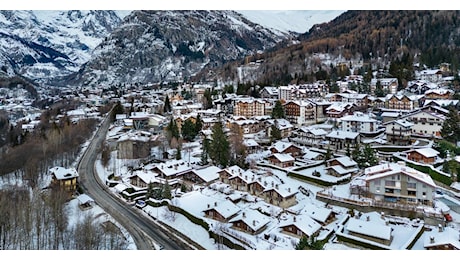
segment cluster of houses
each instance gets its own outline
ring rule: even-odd
[[[320,179],[329,176],[339,178],[360,176],[350,184],[351,196],[358,194],[376,202],[412,204],[429,206],[433,204],[433,193],[436,186],[429,176],[401,163],[385,163],[361,170],[354,160],[345,155],[346,149],[352,149],[361,144],[397,146],[408,147],[405,156],[407,160],[422,164],[434,164],[440,160],[438,152],[430,147],[411,147],[419,138],[432,139],[439,138],[443,123],[448,113],[448,106],[458,107],[458,100],[453,100],[453,92],[441,84],[440,74],[425,71],[417,81],[409,82],[407,92],[398,92],[398,81],[392,78],[379,79],[380,84],[389,94],[383,97],[357,93],[348,88],[350,82],[360,81],[359,77],[351,77],[340,84],[341,93],[327,93],[328,85],[321,83],[262,88],[260,98],[230,94],[214,97],[213,108],[205,110],[202,103],[204,90],[212,87],[207,85],[188,86],[186,91],[193,91],[191,99],[185,99],[180,91],[145,90],[140,87],[111,100],[122,103],[125,113],[116,115],[111,134],[106,137],[111,149],[117,150],[117,160],[152,159],[152,152],[162,141],[165,128],[172,118],[180,130],[186,120],[201,120],[202,129],[197,139],[210,138],[212,126],[219,121],[228,129],[236,127],[241,130],[248,155],[261,155],[260,163],[268,164],[277,169],[294,170],[314,164],[324,163],[324,172],[308,177]],[[186,159],[174,160],[166,152],[141,168],[130,172],[129,186],[143,191],[150,185],[169,185],[176,191],[184,187],[189,191],[204,187],[217,189],[227,196],[227,200],[204,205],[202,211],[205,217],[227,223],[232,223],[234,228],[254,234],[260,233],[268,222],[264,217],[238,208],[234,205],[242,200],[249,202],[260,201],[291,213],[281,227],[286,232],[299,237],[317,235],[321,227],[333,221],[335,213],[329,208],[325,208],[321,218],[312,219],[301,214],[294,214],[299,206],[298,196],[303,192],[299,187],[290,185],[266,169],[262,171],[231,166],[222,169],[216,166],[202,165],[198,156],[190,156]],[[55,180],[70,188],[75,188],[78,175],[51,168]],[[87,109],[68,111],[67,115],[76,121],[95,115],[87,102]],[[281,101],[285,114],[284,118],[272,119],[271,114],[277,101]],[[274,141],[270,138],[273,127],[279,128],[282,140]],[[171,111],[166,114],[163,108],[166,94],[171,102]],[[326,149],[333,152],[332,158],[325,160]],[[359,233],[350,221],[349,232]],[[371,88],[377,84],[375,78],[371,83]],[[95,93],[95,97],[103,97],[102,93]]]

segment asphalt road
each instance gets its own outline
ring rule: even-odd
[[[110,215],[130,233],[134,240],[138,250],[155,250],[154,244],[160,245],[166,250],[187,250],[194,249],[176,236],[173,231],[168,231],[158,225],[151,219],[143,214],[138,213],[138,209],[128,204],[110,192],[105,185],[95,173],[95,163],[98,153],[98,149],[101,147],[107,133],[110,123],[107,117],[101,125],[80,161],[77,168],[79,175],[79,183],[85,193],[89,196],[106,212]]]

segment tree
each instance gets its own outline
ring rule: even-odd
[[[167,131],[167,135],[169,143],[171,143],[171,140],[174,138],[179,139],[180,135],[179,132],[178,127],[175,120],[172,118],[171,118],[169,123],[166,129]]]
[[[227,167],[229,163],[230,159],[230,150],[229,143],[223,129],[222,123],[219,121],[213,125],[212,130],[212,140],[210,146],[210,157],[214,163],[223,167]]]
[[[332,152],[329,146],[328,147],[325,154],[324,159],[325,162],[331,159],[332,157]]]
[[[116,115],[119,114],[124,114],[124,108],[119,100],[114,107],[111,117],[112,122],[114,122],[116,118]]]
[[[361,154],[361,159],[362,165],[359,167],[369,167],[374,166],[378,164],[378,159],[376,155],[375,150],[369,145],[371,144],[365,144]]]
[[[235,124],[231,124],[233,125],[230,128],[230,138],[231,158],[231,165],[235,165],[235,164],[242,168],[247,168],[246,163],[246,148],[243,142],[243,133],[239,126]]]
[[[189,118],[184,121],[184,122],[181,129],[183,139],[189,141],[193,141],[195,138],[197,134],[196,129],[196,124],[192,122],[193,121]]]
[[[213,107],[213,100],[211,90],[207,88],[204,92],[203,97],[204,97],[203,102],[204,109],[209,109]]]
[[[176,150],[176,154],[175,159],[177,160],[181,160],[182,158],[181,149],[181,145],[178,145],[177,149]]]
[[[374,94],[378,97],[384,97],[385,95],[385,93],[382,87],[380,80],[377,80],[375,89]]]
[[[310,237],[302,236],[295,248],[297,250],[323,250],[324,244],[324,242],[317,240],[316,237]]]
[[[171,106],[170,102],[169,97],[170,96],[166,95],[164,103],[163,112],[166,113],[170,112],[171,110]]]
[[[194,128],[195,130],[196,135],[198,135],[202,129],[203,125],[202,120],[200,114],[198,114],[196,119]]]
[[[271,142],[278,140],[280,140],[282,137],[281,130],[279,129],[277,120],[275,120],[275,124],[271,126],[270,137]]]
[[[460,117],[458,112],[455,108],[451,106],[449,109],[449,112],[446,118],[443,123],[441,131],[441,136],[446,140],[455,144],[460,140]]]
[[[271,113],[272,118],[276,119],[285,118],[285,113],[284,108],[280,100],[277,100],[275,103],[274,108],[273,106],[272,115]]]
[[[210,140],[206,138],[204,138],[202,144],[201,162],[204,165],[208,164],[209,155],[210,145]]]

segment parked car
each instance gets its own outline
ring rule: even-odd
[[[447,222],[451,222],[452,221],[452,217],[449,213],[445,213],[447,214],[444,214],[444,217]]]

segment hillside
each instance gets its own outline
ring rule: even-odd
[[[400,58],[403,53],[407,54],[415,61],[420,61],[429,66],[434,66],[442,62],[448,62],[452,64],[452,68],[459,68],[460,54],[459,50],[460,38],[460,22],[459,17],[460,11],[348,11],[329,22],[315,25],[306,33],[301,35],[297,41],[293,41],[279,45],[272,51],[252,56],[238,62],[227,64],[221,69],[212,72],[222,79],[243,82],[253,82],[261,84],[272,84],[270,83],[286,84],[293,80],[311,81],[317,78],[315,73],[321,70],[330,70],[331,64],[335,66],[340,63],[351,64],[356,69],[367,63],[374,62],[380,67],[388,66],[391,61]],[[196,80],[202,80],[211,73],[208,71],[196,76]]]

